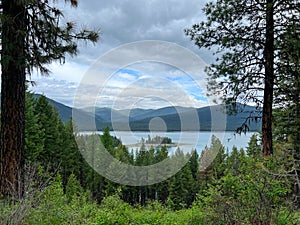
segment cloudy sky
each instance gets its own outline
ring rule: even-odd
[[[158,108],[170,105],[190,106],[199,107],[210,104],[205,96],[205,75],[203,71],[205,65],[213,61],[212,53],[206,50],[199,50],[182,31],[186,28],[190,28],[193,24],[203,20],[202,8],[207,0],[191,0],[187,1],[173,0],[79,0],[79,6],[75,9],[61,2],[59,7],[63,9],[66,20],[75,22],[78,28],[86,27],[100,31],[101,38],[97,44],[79,43],[79,54],[74,58],[67,58],[66,63],[62,65],[55,63],[49,66],[52,72],[50,77],[32,76],[37,85],[30,89],[37,93],[42,93],[55,100],[71,106],[75,104],[76,95],[84,95],[76,106],[80,106],[83,99],[90,104],[96,104],[101,107],[111,107],[119,109],[130,108]],[[198,61],[193,57],[198,56]]]

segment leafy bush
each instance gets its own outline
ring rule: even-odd
[[[175,211],[168,209],[156,201],[148,203],[147,207],[140,207],[142,206],[135,207],[128,205],[130,204],[125,203],[116,195],[106,198],[101,205],[99,214],[97,215],[96,222],[97,225],[107,225],[116,224],[129,225],[127,224],[134,225],[183,225],[204,224],[203,215],[199,210],[199,208],[194,208]]]
[[[207,209],[208,217],[207,223],[236,224],[280,224],[278,221],[285,217],[287,218],[291,218],[290,213],[287,213],[286,208],[287,202],[286,198],[291,190],[288,181],[283,177],[273,175],[262,169],[262,162],[257,161],[252,158],[245,158],[237,157],[235,162],[239,161],[240,165],[238,168],[232,169],[228,168],[226,174],[209,185],[207,190],[202,193],[198,198],[196,205],[200,206],[203,210]]]
[[[46,187],[39,199],[39,201],[31,210],[28,216],[24,221],[23,224],[39,224],[44,225],[67,224],[93,224],[98,210],[98,205],[94,204],[87,200],[87,193],[83,192],[79,193],[74,191],[74,195],[70,197],[71,190],[67,196],[63,191],[61,178],[58,174],[53,181],[50,186]],[[76,183],[74,177],[70,176],[70,181]]]

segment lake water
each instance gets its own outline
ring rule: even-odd
[[[210,145],[212,135],[214,135],[221,140],[222,144],[230,151],[234,145],[239,149],[242,148],[246,149],[251,136],[255,133],[253,132],[249,132],[245,134],[234,134],[234,132],[173,132],[139,132],[117,131],[112,131],[111,135],[118,137],[124,145],[126,145],[131,149],[138,149],[138,147],[132,145],[140,143],[142,138],[147,140],[149,134],[152,138],[156,136],[167,137],[171,138],[174,143],[176,143],[176,147],[172,147],[172,150],[174,150],[178,147],[184,151],[190,152],[192,149],[196,149],[199,154],[205,147]]]

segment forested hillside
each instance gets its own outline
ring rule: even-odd
[[[18,221],[22,224],[169,224],[209,224],[222,223],[229,224],[236,223],[241,224],[245,223],[258,224],[262,222],[274,224],[295,224],[300,213],[293,212],[293,185],[296,178],[288,171],[293,168],[293,162],[290,153],[284,150],[289,147],[289,143],[276,145],[277,156],[266,160],[262,158],[260,139],[257,134],[252,137],[246,149],[240,149],[234,148],[228,152],[217,138],[212,137],[212,143],[203,150],[200,156],[194,151],[189,154],[185,154],[179,149],[172,155],[168,153],[167,147],[145,149],[145,145],[135,152],[131,152],[117,139],[109,134],[109,128],[105,129],[103,135],[78,136],[72,127],[71,121],[62,123],[55,108],[49,104],[44,95],[36,99],[33,94],[27,93],[26,100],[26,149],[25,154],[28,176],[26,182],[26,196],[24,200],[14,205],[13,212],[10,203],[2,202],[4,209],[0,214],[1,221]],[[92,154],[96,138],[100,139],[110,153],[117,159],[128,164],[139,166],[154,164],[170,157],[188,158],[188,163],[176,174],[163,182],[147,186],[125,186],[114,183],[96,173],[87,163],[80,153],[80,149],[84,148]],[[79,141],[75,141],[76,134]]]

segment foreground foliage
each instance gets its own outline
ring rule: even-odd
[[[30,201],[25,203],[29,208],[23,220],[18,223],[14,223],[15,221],[11,220],[4,224],[62,224],[93,224],[102,225],[121,224],[128,225],[150,224],[157,225],[164,224],[168,225],[217,224],[283,224],[281,225],[295,224],[300,214],[292,213],[285,207],[276,207],[274,213],[271,213],[269,222],[266,220],[250,220],[249,215],[261,216],[254,212],[255,207],[251,213],[252,203],[257,203],[255,199],[250,198],[255,196],[255,192],[247,194],[242,205],[237,205],[232,196],[221,196],[219,191],[215,188],[209,189],[205,198],[200,197],[191,208],[174,211],[167,207],[156,201],[149,203],[147,207],[135,206],[130,205],[121,200],[118,194],[105,198],[100,206],[90,201],[86,192],[74,193],[71,199],[68,198],[68,193],[64,195],[60,176],[56,176],[51,186],[48,187],[39,195],[38,202]],[[9,212],[10,207],[6,207],[0,216],[1,221],[5,221],[4,214]],[[14,209],[18,207],[18,205],[14,205]],[[15,218],[21,215],[14,215]],[[244,211],[245,207],[249,210]],[[263,219],[263,214],[260,219]]]
[[[120,185],[112,195],[104,197],[101,204],[92,201],[91,192],[83,188],[74,174],[70,175],[65,186],[59,173],[50,182],[46,178],[50,175],[41,174],[37,176],[39,182],[33,182],[33,190],[38,186],[40,191],[36,191],[19,203],[2,202],[2,210],[0,214],[0,221],[4,221],[4,224],[93,224],[101,225],[122,224],[169,224],[187,225],[196,224],[272,224],[292,225],[299,223],[300,213],[294,207],[292,203],[292,191],[290,177],[285,175],[286,165],[283,159],[284,155],[267,159],[257,156],[257,137],[253,136],[245,153],[244,149],[238,150],[234,147],[230,153],[225,153],[223,147],[218,153],[211,166],[201,169],[198,173],[197,197],[188,208],[177,207],[171,197],[167,199],[165,203],[157,201],[147,201],[146,206],[126,203],[122,199],[124,190]],[[214,145],[206,149],[208,151],[220,143],[216,138]],[[41,180],[48,185],[37,185]],[[174,179],[179,175],[175,175],[172,179]]]

